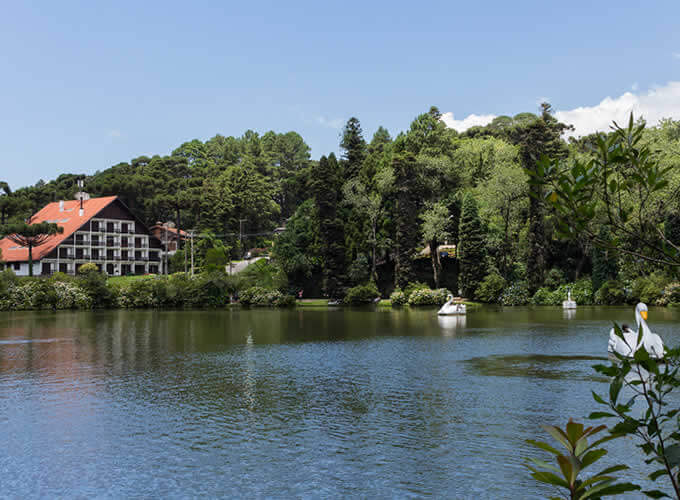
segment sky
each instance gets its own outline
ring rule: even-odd
[[[249,128],[259,133],[297,131],[311,147],[313,158],[338,150],[339,135],[347,118],[358,116],[367,139],[382,125],[394,136],[407,128],[414,117],[435,105],[443,112],[445,124],[458,130],[488,122],[495,116],[537,111],[541,101],[551,102],[558,118],[576,126],[576,135],[607,128],[612,119],[624,119],[632,109],[652,123],[663,117],[680,118],[680,2],[673,0],[601,2],[491,1],[477,2],[347,1],[339,2],[299,1],[217,2],[100,1],[5,2],[0,21],[0,176],[14,189],[66,173],[91,173],[142,155],[167,154],[182,143],[195,138],[206,140],[217,134],[240,136]]]

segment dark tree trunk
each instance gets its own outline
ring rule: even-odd
[[[180,211],[181,211],[179,206],[176,206],[176,213],[177,245],[177,250],[181,250],[182,239],[180,236],[180,226],[181,228]]]
[[[434,239],[429,242],[432,266],[433,270],[433,274],[435,289],[439,289],[441,270],[441,263],[439,258],[438,247],[438,241]]]
[[[33,278],[33,266],[32,249],[33,245],[29,243],[28,246],[29,266],[29,276]]]

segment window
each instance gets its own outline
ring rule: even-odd
[[[21,264],[19,263],[13,263],[13,269],[17,271],[21,269]]]

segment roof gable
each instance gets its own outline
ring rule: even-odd
[[[63,233],[50,236],[44,244],[33,249],[33,260],[38,261],[51,252],[61,243],[93,218],[103,209],[115,200],[118,196],[91,198],[83,201],[83,216],[79,214],[80,200],[69,200],[63,202],[63,210],[60,210],[60,202],[51,202],[31,217],[31,223],[38,223],[45,222],[58,224],[63,229]],[[28,262],[28,249],[18,245],[7,238],[3,238],[0,242],[2,253],[1,259],[6,262]]]

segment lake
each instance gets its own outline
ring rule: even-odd
[[[634,324],[633,306],[622,308],[581,307],[570,317],[559,308],[487,308],[470,310],[465,318],[437,318],[435,310],[289,310],[38,312],[0,313],[0,496],[21,497],[305,497],[357,497],[540,498],[555,492],[534,482],[522,465],[525,456],[538,454],[524,442],[528,438],[549,439],[540,428],[542,423],[564,424],[570,416],[582,421],[597,408],[590,391],[605,393],[608,385],[591,367],[604,357],[612,320]],[[612,442],[606,464],[624,462],[634,467],[630,478],[641,483],[648,471],[631,439]],[[670,346],[680,343],[679,311],[650,308],[649,324]]]

